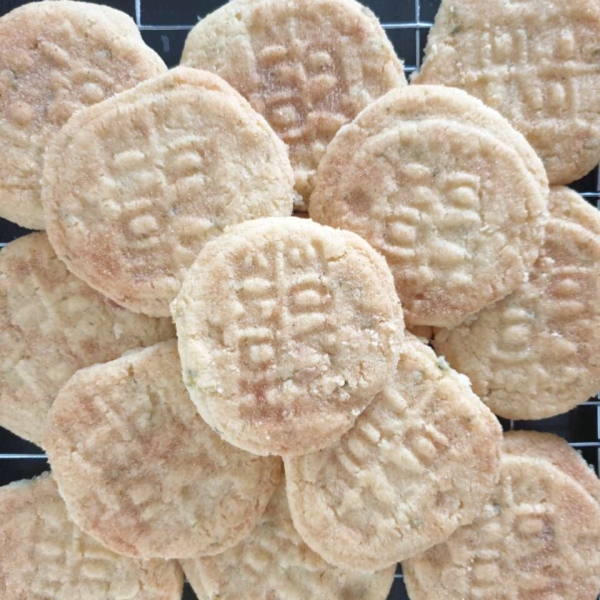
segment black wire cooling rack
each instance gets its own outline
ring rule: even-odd
[[[134,18],[147,44],[156,50],[170,67],[178,64],[186,36],[195,23],[225,2],[218,0],[100,0],[100,2],[122,10]],[[362,0],[380,19],[399,56],[404,60],[407,76],[419,67],[429,31],[441,0]],[[502,421],[505,429],[531,429],[555,433],[567,439],[598,472],[600,449],[600,397],[595,397],[564,415],[540,421]],[[42,450],[5,430],[0,427],[0,486],[13,481],[36,476],[49,468]],[[587,201],[597,208],[600,197],[600,175],[597,169],[571,186],[585,197]],[[0,247],[25,234],[27,230],[0,219]],[[408,600],[402,579],[401,570],[399,569],[388,600]],[[0,0],[0,15],[27,2],[24,0]],[[192,600],[196,597],[187,583],[183,600]]]

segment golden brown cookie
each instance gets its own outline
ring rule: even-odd
[[[453,367],[469,376],[474,390],[497,415],[513,419],[539,419],[566,412],[596,393],[600,387],[600,306],[597,300],[600,293],[600,214],[573,191],[561,187],[552,188],[549,201],[550,214],[545,243],[527,282],[511,295],[480,312],[473,320],[453,329],[440,331],[435,335],[434,345],[438,353],[444,355]]]
[[[33,2],[12,11],[0,19],[0,151],[2,158],[0,165],[0,216],[32,229],[45,229],[44,216],[40,199],[40,180],[44,150],[54,135],[74,112],[134,86],[139,82],[165,71],[166,67],[158,55],[145,45],[133,20],[124,13],[108,7],[89,3],[62,0],[51,2]]]
[[[248,99],[254,108],[264,116],[288,147],[299,194],[295,207],[306,210],[314,182],[315,171],[327,145],[341,126],[350,121],[368,104],[391,89],[406,84],[402,65],[374,14],[353,0],[236,0],[223,6],[197,24],[187,38],[182,59],[183,64],[212,71],[220,75]]]
[[[546,218],[547,188],[540,163],[525,149],[526,143],[499,115],[491,116],[492,111],[463,92],[438,86],[415,86],[392,91],[372,104],[335,136],[320,164],[309,210],[311,218],[321,223],[354,231],[363,237],[385,256],[393,273],[408,325],[455,326],[485,306],[504,297],[524,280],[537,256]]]
[[[39,445],[42,441],[47,413],[58,391],[74,372],[86,366],[115,359],[128,350],[172,338],[175,334],[172,324],[168,319],[156,319],[132,313],[102,296],[70,273],[57,256],[43,233],[33,233],[11,243],[0,251],[0,425]]]
[[[111,299],[133,311],[156,316],[168,316],[170,301],[176,296],[185,273],[204,244],[222,233],[227,226],[257,217],[290,215],[293,203],[293,175],[285,147],[266,123],[237,92],[216,75],[181,66],[114,98],[77,113],[55,138],[46,155],[43,176],[43,199],[49,239],[70,270]]]
[[[468,379],[452,370],[418,339],[407,335],[394,379],[372,402],[338,444],[323,451],[285,460],[287,494],[295,526],[306,543],[332,564],[351,569],[379,569],[396,563],[448,538],[458,527],[470,523],[479,513],[497,485],[502,431],[498,421],[471,391]]]
[[[393,375],[403,335],[403,320],[393,281],[385,260],[357,235],[293,217],[254,220],[237,226],[204,247],[184,281],[181,292],[172,305],[186,385],[201,415],[226,441],[256,454],[297,455],[320,449],[337,441]]]
[[[556,600],[596,600],[600,589],[600,505],[577,481],[549,461],[507,453],[502,456],[500,485],[480,516],[471,524],[456,531],[448,541],[403,562],[405,583],[411,600],[513,600],[541,598]]]
[[[9,600],[181,600],[184,576],[176,562],[159,560],[141,561],[115,554],[81,531],[68,519],[66,510],[53,478],[47,474],[33,480],[16,482],[0,488],[0,597]]]
[[[413,79],[414,83],[439,84],[461,88],[502,113],[529,141],[544,162],[551,184],[568,183],[582,177],[600,161],[600,64],[598,60],[598,39],[600,35],[600,5],[594,0],[563,1],[559,0],[521,0],[488,3],[478,0],[443,0],[428,38],[424,62],[420,72]]]
[[[363,572],[343,570],[328,564],[304,543],[294,528],[286,501],[283,484],[275,493],[258,525],[249,537],[234,548],[216,556],[183,561],[183,566],[188,579],[200,600],[309,600],[383,600],[387,597],[394,579],[395,565],[379,572]]]
[[[279,459],[259,457],[230,446],[211,430],[198,414],[183,384],[175,340],[130,353],[115,361],[81,370],[72,377],[59,394],[50,412],[45,444],[54,475],[72,520],[84,531],[114,551],[132,557],[186,558],[219,553],[236,544],[249,534],[259,519],[281,477],[282,468]]]

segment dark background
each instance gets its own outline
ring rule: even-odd
[[[187,33],[197,21],[225,2],[218,0],[137,0],[107,0],[102,3],[115,7],[131,15],[138,25],[146,42],[158,52],[170,67],[178,64]],[[363,0],[379,17],[398,54],[405,62],[407,76],[419,66],[429,29],[439,5],[439,0]],[[600,403],[597,398],[592,398],[589,402],[564,415],[547,420],[531,422],[503,422],[504,428],[531,429],[553,432],[566,438],[598,470],[598,460],[600,445]],[[0,428],[0,485],[37,475],[49,468],[42,450]],[[571,186],[583,194],[590,203],[597,207],[599,195],[598,169]],[[28,232],[0,218],[0,246]],[[408,600],[399,569],[389,600]],[[0,0],[0,15],[27,2],[21,0]],[[195,596],[187,584],[183,600],[193,600]]]

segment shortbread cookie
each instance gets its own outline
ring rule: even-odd
[[[218,553],[236,544],[250,533],[264,510],[282,474],[280,459],[258,457],[228,445],[203,421],[190,399],[181,378],[181,368],[175,340],[131,353],[115,361],[81,370],[73,376],[59,394],[50,412],[45,443],[51,466],[72,520],[86,532],[114,551],[133,557],[185,558]]]
[[[107,101],[79,112],[70,120],[47,150],[43,176],[43,199],[49,237],[59,256],[76,275],[122,306],[154,316],[168,316],[170,302],[178,292],[182,278],[204,243],[220,234],[229,225],[257,217],[290,215],[293,203],[293,175],[285,147],[266,123],[237,92],[217,76],[201,71],[180,67]]]
[[[418,339],[407,335],[394,380],[369,406],[338,444],[321,452],[285,460],[287,493],[295,526],[308,545],[333,565],[355,569],[379,569],[396,563],[448,538],[457,528],[473,521],[495,489],[498,479],[502,430],[497,420],[472,392],[467,378],[453,371]]]
[[[550,196],[550,216],[545,244],[527,282],[511,295],[479,313],[474,320],[453,329],[436,333],[434,344],[438,353],[445,356],[453,367],[469,376],[475,391],[496,414],[510,419],[539,419],[566,412],[600,390],[600,303],[600,214],[574,192],[565,188],[552,188]]]
[[[576,480],[600,503],[600,481],[593,470],[577,451],[573,450],[566,440],[552,434],[533,431],[511,431],[505,435],[503,449],[505,453],[548,461]]]
[[[283,485],[275,493],[258,525],[249,537],[234,548],[216,556],[183,561],[183,566],[188,579],[200,600],[301,600],[315,599],[322,600],[383,600],[387,597],[394,579],[395,566],[374,573],[343,570],[330,565],[307,547],[293,527]]]
[[[58,391],[75,371],[86,366],[115,359],[128,350],[173,338],[175,334],[172,323],[166,319],[156,319],[129,312],[96,292],[69,272],[63,262],[58,260],[44,233],[34,233],[11,243],[0,252],[0,425],[39,445],[42,440],[47,413]]]
[[[355,231],[383,253],[390,265],[409,325],[454,326],[485,306],[505,296],[523,281],[537,256],[545,222],[547,188],[539,167],[523,147],[524,141],[513,147],[510,141],[518,135],[502,136],[502,127],[496,123],[488,131],[489,109],[463,92],[439,87],[414,87],[392,91],[363,111],[353,123],[343,128],[328,147],[318,170],[316,187],[311,199],[310,216],[318,222]],[[481,112],[481,116],[457,117],[461,109],[465,114]],[[446,105],[441,111],[424,108],[429,102],[436,108]]]
[[[563,1],[559,0],[525,0],[489,3],[478,0],[443,0],[428,38],[424,63],[419,74],[413,78],[414,83],[440,84],[462,88],[499,111],[520,131],[525,135],[542,159],[552,183],[568,183],[581,177],[600,161],[600,67],[597,44],[600,33],[600,5],[594,0]]]
[[[124,13],[105,6],[63,0],[51,2],[34,2],[14,10],[0,19],[0,155],[0,216],[32,229],[44,229],[44,218],[40,197],[40,180],[44,150],[53,136],[74,112],[127,89],[166,70],[166,66],[157,54],[145,45],[133,20]]]
[[[306,210],[314,182],[315,171],[327,145],[341,126],[350,121],[367,105],[393,88],[405,85],[403,66],[373,13],[353,0],[236,0],[223,6],[197,24],[187,38],[182,59],[183,64],[212,71],[220,75],[247,98],[255,109],[263,115],[289,148],[298,193],[297,208]]]
[[[11,600],[181,600],[184,575],[175,561],[152,560],[140,561],[115,554],[75,527],[68,518],[64,503],[60,497],[54,479],[47,474],[33,480],[13,483],[0,489],[0,598]]]
[[[309,220],[292,218],[259,219],[238,226],[204,247],[186,278],[172,309],[177,328],[185,383],[203,418],[230,443],[257,454],[297,455],[321,449],[337,441],[393,375],[403,335],[403,318],[391,275],[384,259],[357,235],[321,226]]]
[[[513,600],[540,598],[567,600],[596,600],[600,589],[600,506],[580,484],[550,462],[524,456],[505,454],[501,460],[501,476],[500,485],[480,516],[472,524],[457,530],[448,541],[403,562],[405,583],[411,600]]]
[[[398,121],[423,120],[432,118],[448,120],[461,125],[467,125],[481,129],[511,147],[519,154],[531,176],[540,188],[540,192],[547,197],[548,191],[548,179],[542,162],[524,136],[520,133],[497,111],[485,105],[479,100],[457,89],[446,88],[434,85],[427,86],[422,85],[417,89],[413,87],[400,90],[397,94],[390,96],[394,100],[386,105],[389,117]],[[380,121],[379,113],[368,113],[363,122],[369,127],[374,126]]]

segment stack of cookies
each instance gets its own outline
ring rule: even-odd
[[[444,0],[429,39],[424,66],[409,87],[399,60],[374,14],[353,0],[233,0],[200,22],[189,35],[180,66],[171,70],[144,44],[132,20],[112,8],[65,0],[24,5],[0,20],[0,216],[39,231],[11,243],[0,254],[0,425],[45,449],[53,472],[0,488],[0,597],[9,600],[180,600],[185,573],[200,600],[386,600],[400,561],[412,600],[595,600],[600,590],[600,481],[579,455],[557,436],[533,432],[503,432],[497,417],[532,420],[564,413],[600,390],[600,214],[566,186],[600,161],[600,6],[589,0],[568,7],[556,0],[528,0],[491,6],[481,0]]]

